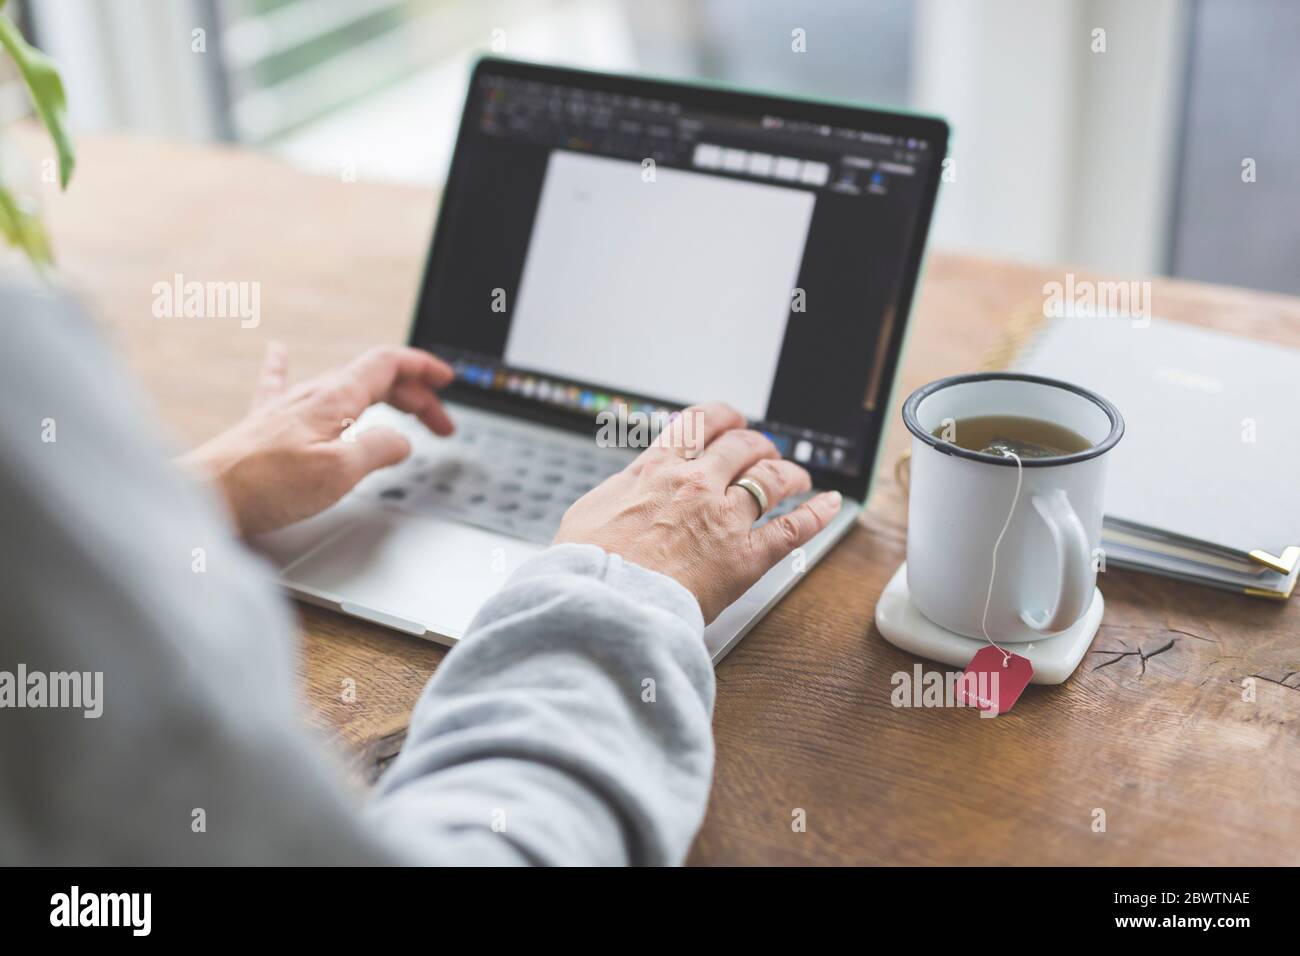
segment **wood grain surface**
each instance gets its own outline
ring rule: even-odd
[[[1091,652],[1074,676],[1060,687],[1030,687],[1012,712],[988,721],[967,710],[894,709],[890,676],[915,660],[885,643],[872,623],[876,597],[905,554],[906,498],[892,471],[906,440],[895,410],[876,494],[861,523],[719,666],[716,716],[717,764],[709,812],[690,859],[697,864],[1300,864],[1300,599],[1278,604],[1115,569],[1103,575],[1107,614]],[[45,188],[44,199],[65,278],[101,323],[180,449],[207,438],[238,418],[247,404],[261,352],[273,337],[289,343],[294,374],[302,377],[347,359],[368,345],[404,339],[436,206],[433,192],[309,176],[256,153],[136,139],[99,138],[83,141],[76,179],[66,196]],[[445,652],[438,646],[302,606],[302,675],[308,718],[336,742],[360,782],[370,781],[398,748],[412,704]],[[936,377],[975,368],[1011,315],[1041,308],[1043,282],[1062,278],[1064,270],[932,253],[925,274],[897,397]],[[1300,300],[1186,282],[1154,280],[1155,314],[1283,344],[1300,345]],[[261,289],[261,324],[242,330],[236,320],[154,319],[152,286],[179,274],[191,279],[257,281]],[[21,143],[34,166],[50,152],[43,139],[26,132]],[[1243,681],[1254,676],[1256,700],[1243,700]],[[1106,831],[1094,833],[1095,810],[1105,811]],[[791,826],[798,809],[807,817],[805,833]],[[348,680],[356,682],[356,701],[345,700]]]

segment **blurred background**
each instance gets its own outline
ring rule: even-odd
[[[932,242],[938,248],[1105,271],[1127,277],[1155,273],[1300,294],[1300,186],[1293,172],[1300,153],[1300,3],[1283,0],[614,0],[9,0],[5,9],[63,69],[74,133],[125,132],[242,144],[327,175],[436,186],[449,159],[470,62],[482,52],[585,67],[714,80],[743,86],[937,113],[953,124],[950,179],[942,188]],[[30,107],[10,74],[0,75],[0,120],[11,122]]]

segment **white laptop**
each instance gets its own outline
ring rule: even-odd
[[[258,540],[290,591],[308,602],[448,645],[464,634],[476,611],[520,563],[548,546],[568,505],[638,455],[646,424],[690,403],[718,400],[731,404],[812,474],[817,490],[839,489],[846,499],[841,513],[816,539],[781,562],[705,630],[715,663],[850,529],[869,492],[946,147],[947,126],[936,119],[484,58],[475,68],[409,341],[450,361],[458,376],[444,394],[457,434],[440,440],[409,416],[383,405],[370,409],[353,428],[387,424],[407,434],[414,452],[403,464],[372,474],[332,510]]]

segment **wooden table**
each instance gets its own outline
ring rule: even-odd
[[[710,810],[690,859],[699,864],[807,863],[1276,864],[1300,862],[1300,600],[1273,603],[1112,569],[1103,576],[1108,611],[1093,649],[1072,679],[1059,687],[1031,687],[1011,714],[984,721],[968,710],[894,709],[890,674],[913,667],[914,659],[886,644],[872,624],[876,597],[905,554],[905,494],[892,475],[905,433],[895,414],[877,493],[860,526],[717,668],[716,772]],[[272,337],[289,342],[294,371],[304,376],[344,360],[370,344],[403,340],[436,206],[433,192],[308,176],[255,153],[132,139],[83,141],[76,179],[67,196],[46,195],[54,242],[70,285],[84,296],[182,446],[200,441],[232,422],[245,407],[261,353]],[[336,738],[359,779],[372,779],[400,745],[410,708],[445,652],[441,647],[302,606],[304,688],[312,722]],[[924,277],[899,396],[930,379],[974,368],[1009,316],[1041,307],[1043,283],[1064,271],[933,253]],[[1152,294],[1159,315],[1300,346],[1300,299],[1157,279]],[[262,320],[257,329],[242,330],[231,320],[154,319],[151,286],[178,273],[192,279],[260,281]],[[37,163],[49,150],[41,139],[24,134],[23,149]],[[1243,702],[1242,679],[1256,675],[1257,700]],[[357,682],[356,702],[341,699],[344,679]],[[806,833],[791,828],[796,808],[806,812]],[[1105,810],[1106,832],[1094,832],[1095,809]]]

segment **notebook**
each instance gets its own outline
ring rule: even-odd
[[[1126,422],[1126,434],[1110,456],[1102,543],[1107,564],[1139,569],[1264,597],[1289,598],[1300,574],[1300,414],[1293,401],[1300,378],[1300,351],[1164,320],[1093,316],[1044,319],[1014,362],[1023,371],[1073,382],[1099,393],[1117,405]]]

